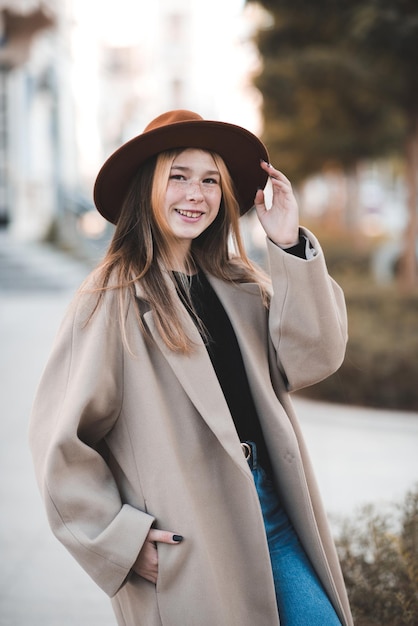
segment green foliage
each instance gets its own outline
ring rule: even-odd
[[[360,46],[362,51],[362,55],[373,64],[373,69],[379,76],[379,87],[381,95],[391,99],[409,115],[416,118],[418,111],[418,84],[416,62],[418,55],[418,6],[415,0],[370,0],[359,4],[352,18],[350,33],[352,44]]]
[[[393,507],[392,513],[383,514],[370,507],[365,507],[355,521],[346,521],[336,542],[356,626],[416,626],[418,613],[418,488],[407,494],[404,503],[399,507]]]
[[[360,160],[402,151],[412,115],[418,115],[418,74],[415,67],[418,54],[418,4],[405,0],[318,0],[314,3],[300,0],[265,0],[259,3],[272,14],[272,24],[258,32],[256,42],[263,60],[263,68],[255,83],[262,93],[265,125],[264,138],[270,148],[272,161],[280,166],[292,180],[299,181],[333,163],[347,170]]]

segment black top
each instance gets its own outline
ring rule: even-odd
[[[254,403],[241,353],[236,336],[231,323],[220,301],[203,272],[197,274],[187,278],[191,282],[190,295],[195,311],[203,324],[206,332],[201,333],[233,419],[240,441],[252,441],[256,443],[260,464],[269,472],[270,464],[259,420]],[[180,293],[184,296],[184,289],[178,276],[174,273]]]

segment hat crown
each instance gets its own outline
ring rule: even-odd
[[[167,112],[160,115],[149,123],[145,128],[144,132],[149,132],[149,131],[169,125],[182,122],[203,121],[203,118],[199,114],[186,110],[180,109]]]

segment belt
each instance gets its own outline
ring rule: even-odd
[[[241,446],[245,459],[248,460],[251,456],[252,452],[251,448],[249,444],[245,442],[241,442]]]

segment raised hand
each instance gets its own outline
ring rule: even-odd
[[[255,206],[258,217],[268,237],[276,244],[283,247],[287,247],[298,244],[299,238],[299,212],[297,203],[290,182],[283,173],[264,161],[260,161],[260,166],[269,175],[272,185],[272,204],[270,208],[267,208],[265,202],[265,195],[263,190],[258,190],[255,197]]]

